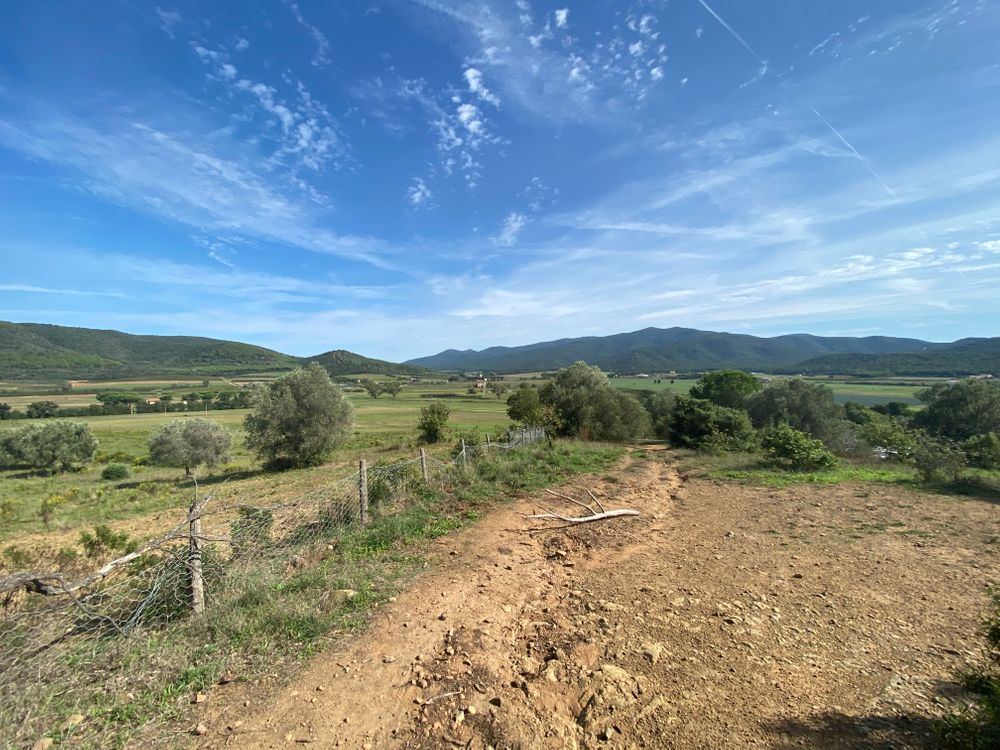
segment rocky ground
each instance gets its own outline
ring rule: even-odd
[[[984,500],[950,498],[887,485],[798,486],[779,490],[720,483],[680,474],[669,452],[634,452],[619,473],[588,485],[606,507],[637,509],[642,515],[536,533],[528,529],[557,525],[523,517],[543,506],[566,514],[585,511],[544,493],[498,510],[469,530],[440,541],[428,571],[379,613],[367,633],[323,654],[277,694],[240,682],[220,687],[192,710],[202,747],[281,748],[300,746],[360,748],[713,748],[717,747],[934,748],[932,719],[959,696],[954,679],[960,668],[982,658],[978,624],[986,609],[985,585],[998,580],[1000,508]],[[591,503],[581,488],[561,490]]]

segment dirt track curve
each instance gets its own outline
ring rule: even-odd
[[[594,479],[589,485],[608,507],[633,507],[643,515],[543,533],[525,533],[531,523],[521,515],[539,507],[529,499],[498,510],[472,528],[437,543],[439,561],[379,613],[366,633],[316,658],[292,684],[263,701],[238,684],[197,709],[209,733],[200,739],[203,748],[343,747],[348,748],[760,748],[934,747],[930,718],[940,711],[960,666],[981,657],[976,629],[985,607],[984,584],[996,581],[1000,509],[984,500],[954,500],[884,485],[803,486],[777,490],[682,478],[667,451],[627,459],[615,482]]]

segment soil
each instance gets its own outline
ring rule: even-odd
[[[642,515],[529,534],[528,529],[556,525],[523,517],[543,507],[574,514],[585,511],[542,493],[498,510],[470,529],[439,541],[427,571],[378,613],[366,632],[326,651],[275,694],[238,682],[218,688],[191,711],[200,747],[491,748],[925,748],[936,747],[933,719],[963,700],[955,681],[961,669],[984,658],[978,628],[987,606],[985,586],[998,580],[1000,508],[985,500],[927,494],[881,483],[768,489],[683,476],[669,452],[633,453],[617,476],[587,484],[608,508],[637,509]],[[562,490],[590,503],[581,485]]]

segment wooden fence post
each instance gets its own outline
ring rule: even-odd
[[[368,522],[369,501],[368,494],[367,467],[366,459],[362,458],[359,464],[359,490],[360,512],[360,523],[365,526]]]
[[[424,448],[420,448],[419,452],[419,456],[421,471],[424,482],[428,482],[428,473],[426,457],[426,453]]]
[[[461,456],[463,465],[463,469],[467,469],[468,463],[467,455],[466,450],[466,444],[464,438],[461,438]]]
[[[490,435],[488,432],[486,435],[486,439],[488,450],[491,446],[491,440]]]
[[[203,612],[205,607],[205,600],[202,558],[201,521],[201,509],[198,498],[196,485],[195,497],[189,509],[189,565],[191,577],[191,605],[194,613],[199,614]]]

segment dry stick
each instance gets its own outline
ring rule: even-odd
[[[561,498],[577,505],[583,508],[592,514],[596,512],[593,508],[588,505],[563,494],[558,493],[546,488],[545,492],[554,496]]]
[[[598,506],[603,513],[606,509],[598,498],[594,494],[590,489],[584,489],[590,496]]]
[[[618,509],[590,515],[583,517],[570,517],[550,512],[543,514],[525,515],[526,518],[536,519],[555,520],[563,521],[568,524],[578,524],[592,522],[616,517],[633,516],[640,516],[639,511],[628,509]]]

